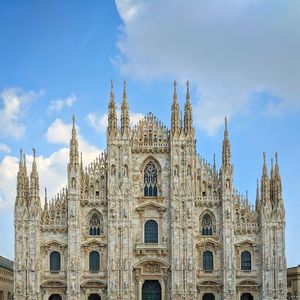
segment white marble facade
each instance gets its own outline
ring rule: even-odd
[[[209,164],[197,154],[188,83],[183,120],[181,119],[175,84],[171,113],[171,129],[165,126],[150,112],[134,128],[130,127],[125,83],[124,86],[120,124],[117,119],[114,91],[112,85],[109,104],[107,138],[107,150],[87,166],[83,166],[79,151],[74,116],[69,156],[67,186],[49,202],[46,196],[45,203],[41,208],[38,169],[34,159],[31,172],[27,175],[25,159],[21,153],[17,183],[17,194],[15,206],[15,283],[14,296],[16,300],[31,299],[55,300],[60,299],[144,299],[198,299],[204,300],[219,299],[253,299],[257,300],[286,299],[285,216],[277,156],[269,175],[264,158],[261,180],[257,185],[257,194],[255,207],[235,189],[227,122],[225,124],[221,166],[217,170],[216,163]]]

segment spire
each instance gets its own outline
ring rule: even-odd
[[[280,208],[280,206],[283,207],[282,194],[282,186],[280,173],[278,159],[278,155],[279,154],[275,153],[275,161],[276,159],[275,166],[274,183],[274,192],[277,204]]]
[[[271,163],[270,180],[270,198],[272,205],[273,207],[275,203],[275,195],[274,191],[275,187],[275,176],[274,169],[273,158],[271,159]]]
[[[23,177],[23,152],[21,147],[20,151],[19,168],[17,176],[17,194],[15,204],[15,206],[17,206],[22,203],[23,199],[24,178]]]
[[[192,131],[193,126],[192,111],[192,107],[190,99],[189,81],[188,80],[186,84],[187,88],[186,97],[186,101],[184,109],[184,131],[186,134]]]
[[[227,119],[225,116],[225,122],[224,137],[223,141],[222,156],[222,163],[223,167],[227,168],[231,166],[231,152],[229,138],[227,124]]]
[[[256,204],[255,202],[256,206],[256,211],[259,211],[260,209],[260,204],[259,189],[259,180],[257,179],[256,194]]]
[[[113,81],[111,81],[110,101],[109,104],[108,121],[108,130],[109,134],[113,132],[117,129],[117,121],[116,106],[114,98],[114,90]]]
[[[69,160],[70,164],[77,164],[79,163],[78,144],[76,129],[75,122],[75,116],[73,113],[72,119],[73,123],[72,128],[72,136],[70,140],[70,145]]]
[[[264,151],[263,154],[263,166],[262,170],[261,185],[261,199],[263,204],[265,204],[269,199],[269,179],[267,171],[266,160],[266,155]]]
[[[44,210],[48,210],[48,204],[47,193],[47,189],[45,186],[45,197]]]
[[[130,123],[128,105],[127,100],[126,85],[126,81],[124,81],[123,86],[123,96],[121,108],[121,132],[123,133],[129,130],[129,123]]]
[[[35,204],[39,204],[39,178],[37,170],[36,161],[36,151],[34,147],[32,150],[33,154],[33,158],[32,169],[30,177],[30,197],[31,201]]]
[[[174,81],[174,91],[173,96],[172,111],[171,122],[171,126],[172,132],[173,134],[177,132],[178,134],[180,131],[181,127],[180,110],[178,102],[176,87],[177,87],[177,83],[178,82]]]

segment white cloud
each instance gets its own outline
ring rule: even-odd
[[[41,155],[36,157],[40,181],[40,194],[43,199],[44,193],[44,188],[47,187],[49,197],[54,196],[63,187],[67,185],[67,165],[69,157],[69,148],[63,146],[62,148],[47,157]],[[16,193],[16,183],[18,168],[18,158],[11,156],[5,156],[0,163],[0,210],[11,208],[14,204]],[[47,129],[51,128],[48,142],[57,143],[68,143],[71,135],[71,124],[65,124],[59,118]],[[83,163],[84,165],[89,163],[99,155],[102,151],[93,145],[86,142],[79,134],[78,138],[79,142],[79,149],[83,154]],[[26,155],[27,166],[28,174],[30,170],[33,158],[32,155]],[[55,134],[56,129],[56,133],[65,132],[66,137],[61,136],[56,139],[54,138]]]
[[[6,153],[7,154],[11,152],[11,151],[10,147],[6,144],[4,143],[0,143],[0,152]]]
[[[107,128],[108,122],[108,114],[99,115],[95,113],[90,113],[86,116],[86,120],[88,124],[98,132],[101,133],[105,133]],[[133,126],[137,124],[139,120],[140,120],[145,116],[141,113],[139,113],[129,112],[130,116],[130,126]],[[119,121],[120,119],[121,113],[120,109],[117,109],[117,117]]]
[[[73,95],[70,96],[64,99],[59,99],[51,100],[50,104],[48,107],[49,112],[57,112],[61,110],[65,107],[72,107],[72,106],[76,100],[76,97]]]
[[[25,92],[22,88],[16,87],[12,87],[3,90],[0,94],[0,101],[1,105],[0,114],[0,136],[19,138],[24,135],[26,127],[21,121],[21,120],[24,115],[24,111],[39,97],[43,94],[43,91],[37,92],[31,91]]]
[[[56,119],[48,128],[46,134],[46,138],[49,143],[56,144],[65,144],[65,145],[69,144],[71,133],[72,124],[66,124],[60,119]]]
[[[131,75],[143,80],[150,79],[166,79],[171,81],[175,78],[182,82],[189,79],[196,88],[197,96],[194,111],[198,127],[212,134],[223,122],[225,114],[230,117],[248,109],[253,93],[266,90],[282,100],[280,107],[280,113],[292,112],[300,110],[300,87],[299,83],[300,73],[300,2],[296,0],[287,1],[271,0],[262,1],[254,0],[237,1],[233,0],[227,0],[216,3],[210,0],[194,1],[169,0],[163,1],[154,0],[150,1],[116,0],[116,5],[120,15],[124,22],[118,44],[120,56],[115,58],[115,62],[126,75]],[[262,105],[266,112],[274,113],[274,109],[278,112],[278,107]]]

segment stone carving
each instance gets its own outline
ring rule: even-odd
[[[160,266],[157,264],[151,263],[147,263],[149,264],[145,264],[143,268],[146,273],[159,273],[160,271]]]

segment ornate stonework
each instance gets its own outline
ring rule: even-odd
[[[273,165],[269,176],[264,158],[261,182],[257,187],[256,207],[249,203],[248,196],[242,196],[234,187],[233,169],[227,122],[225,124],[221,167],[218,171],[215,162],[211,165],[197,155],[192,116],[192,110],[188,83],[183,121],[181,119],[175,84],[172,107],[171,128],[165,126],[150,112],[134,128],[130,128],[126,88],[124,84],[121,118],[121,123],[119,127],[112,85],[109,106],[107,136],[107,150],[85,168],[79,156],[79,150],[74,117],[70,147],[67,184],[50,202],[46,196],[44,207],[41,207],[37,166],[34,158],[31,175],[27,176],[26,160],[21,152],[20,158],[15,209],[15,299],[53,299],[165,299],[225,299],[286,300],[286,265],[284,240],[285,230],[285,218],[278,161]]]

